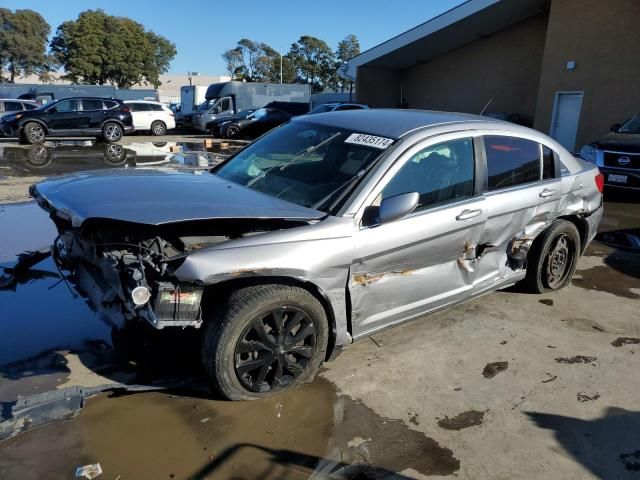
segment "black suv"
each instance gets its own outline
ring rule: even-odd
[[[10,137],[19,136],[26,142],[31,144],[43,142],[47,135],[54,136],[96,136],[110,142],[118,142],[126,132],[131,134],[134,130],[130,108],[120,100],[99,98],[80,97],[61,99],[34,110],[15,113],[0,118],[0,131],[2,135]]]
[[[640,190],[640,113],[620,124],[612,125],[611,132],[598,140],[582,147],[580,154],[581,158],[596,164],[605,177],[606,186],[635,190]]]

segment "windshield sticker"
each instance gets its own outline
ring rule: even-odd
[[[393,139],[381,137],[366,134],[362,134],[352,133],[345,141],[345,143],[367,146],[383,150],[389,147],[393,143]]]

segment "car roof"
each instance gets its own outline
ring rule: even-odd
[[[77,97],[66,97],[53,100],[56,102],[67,100],[101,100],[122,101],[114,98],[104,97],[83,96],[79,96]]]
[[[32,100],[23,99],[11,98],[0,98],[0,101],[14,101],[28,103],[37,103],[36,101]]]
[[[399,138],[414,130],[450,123],[472,122],[476,123],[497,124],[495,123],[505,124],[502,121],[476,115],[461,113],[423,110],[396,109],[357,109],[315,114],[311,116],[304,116],[296,117],[291,121],[302,121],[355,130],[361,130],[373,135],[377,135],[395,138]]]
[[[124,100],[124,103],[143,103],[161,105],[165,105],[161,102],[145,100]]]

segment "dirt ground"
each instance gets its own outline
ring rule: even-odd
[[[389,330],[352,345],[336,361],[326,364],[314,384],[261,401],[233,403],[213,399],[203,380],[198,358],[198,335],[173,331],[141,338],[135,330],[125,338],[112,338],[111,330],[59,280],[54,266],[46,261],[14,291],[0,292],[0,434],[20,396],[61,391],[61,400],[51,396],[30,413],[33,424],[13,425],[9,432],[27,431],[0,441],[0,479],[72,478],[76,467],[100,462],[104,479],[260,478],[265,479],[318,478],[428,478],[434,476],[471,479],[591,479],[639,478],[640,472],[640,250],[640,197],[606,192],[605,213],[598,238],[581,259],[572,286],[553,294],[529,295],[511,287]],[[54,235],[49,219],[32,202],[14,201],[0,205],[0,265],[24,250],[48,244]],[[87,399],[80,410],[76,386],[93,387],[107,384],[113,388]],[[4,182],[38,175],[17,176],[17,165],[0,171],[0,195],[4,195]],[[50,414],[53,404],[64,419],[33,428],[42,413]],[[134,385],[157,391],[129,392],[125,388]]]

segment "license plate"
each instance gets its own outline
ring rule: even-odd
[[[608,177],[608,181],[618,183],[622,183],[626,184],[627,182],[628,176],[626,175],[609,174]]]

